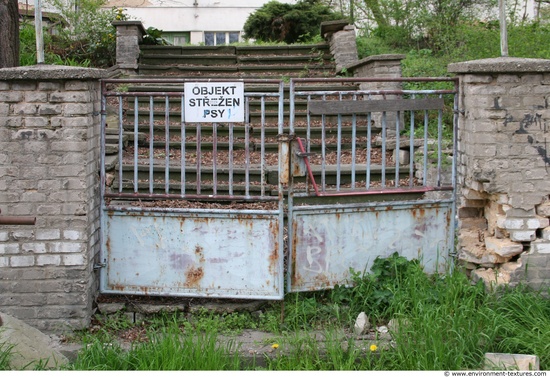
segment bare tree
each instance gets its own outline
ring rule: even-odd
[[[18,0],[0,0],[0,68],[19,66],[19,23]]]

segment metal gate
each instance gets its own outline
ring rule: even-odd
[[[292,164],[293,178],[289,191],[288,208],[290,260],[287,283],[290,291],[318,290],[349,283],[352,272],[368,272],[375,258],[389,256],[395,252],[410,259],[419,259],[427,272],[443,271],[448,264],[454,241],[454,216],[456,101],[456,81],[449,79],[340,79],[294,79],[290,85],[290,133],[296,141]],[[305,121],[298,122],[296,106],[300,102],[307,108]]]
[[[101,293],[243,298],[282,299],[285,292],[324,289],[349,282],[350,270],[366,271],[377,256],[386,257],[396,251],[407,258],[419,258],[430,273],[445,268],[454,242],[456,82],[450,79],[390,80],[341,78],[333,79],[291,79],[285,104],[285,84],[279,80],[238,80],[244,84],[244,118],[240,121],[187,122],[189,93],[183,90],[190,80],[103,80],[101,188]],[[217,80],[223,85],[237,80]],[[219,91],[220,99],[229,92]]]
[[[219,80],[221,90],[210,90],[207,81],[194,81],[207,89],[197,92],[209,107],[217,111],[227,104],[229,109],[244,105],[243,119],[239,122],[186,123],[184,86],[188,80],[103,80],[103,120],[101,178],[102,196],[102,262],[100,290],[105,293],[214,297],[281,299],[284,293],[283,256],[283,189],[277,178],[281,169],[278,135],[282,134],[283,83],[277,80],[244,80],[247,90],[243,97],[223,100],[225,80]]]

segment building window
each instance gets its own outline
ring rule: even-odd
[[[210,46],[224,45],[226,44],[237,43],[239,40],[240,32],[204,32],[204,41],[205,45]]]
[[[172,45],[177,46],[182,46],[187,44],[190,43],[190,35],[189,31],[184,33],[164,33],[163,32],[162,37]]]

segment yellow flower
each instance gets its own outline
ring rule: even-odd
[[[373,343],[370,347],[370,351],[373,352],[374,352],[379,348],[374,344]]]
[[[279,344],[275,343],[270,346],[274,349],[275,349],[279,348]]]

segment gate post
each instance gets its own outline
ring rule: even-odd
[[[112,24],[116,29],[116,64],[118,69],[124,73],[135,73],[138,69],[138,62],[140,54],[140,45],[146,32],[141,22],[142,21],[113,21]]]
[[[100,78],[105,76],[106,70],[42,65],[38,66],[0,69],[0,208],[2,215],[36,217],[35,225],[0,225],[0,310],[44,331],[54,331],[64,327],[81,328],[88,326],[92,313],[92,305],[98,290],[98,280],[94,271],[94,260],[99,251],[99,202]]]
[[[547,143],[550,136],[549,123],[550,60],[514,58],[497,58],[451,64],[447,70],[459,76],[461,89],[457,160],[458,177],[459,259],[475,280],[483,279],[489,285],[504,283],[516,284],[522,281],[535,288],[550,286],[550,160]]]

